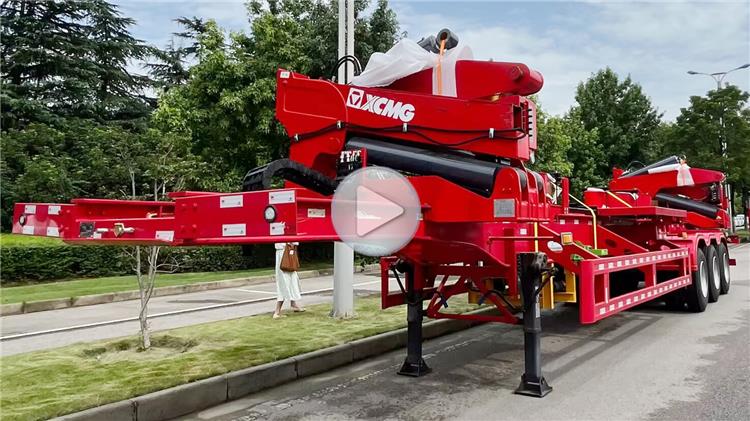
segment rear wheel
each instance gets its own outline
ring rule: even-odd
[[[718,301],[720,293],[720,282],[721,284],[720,269],[721,263],[719,259],[719,255],[714,245],[710,245],[705,248],[707,269],[709,279],[708,292],[708,302],[712,303]]]
[[[692,274],[692,283],[685,291],[687,307],[690,312],[703,312],[707,306],[708,300],[709,280],[708,269],[704,252],[700,249],[696,249],[696,259],[697,269]]]
[[[717,248],[718,252],[719,267],[720,271],[720,294],[728,294],[730,287],[730,276],[729,259],[729,255],[727,247],[725,243],[720,243]]]

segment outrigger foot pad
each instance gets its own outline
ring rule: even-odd
[[[542,377],[536,381],[527,381],[525,375],[522,375],[521,382],[519,386],[514,392],[516,394],[541,398],[545,396],[552,391],[552,387],[547,384],[546,380]]]
[[[430,367],[429,368],[423,358],[420,358],[418,363],[409,362],[408,360],[404,362],[401,368],[396,374],[407,376],[414,377],[420,377],[429,373],[432,371]]]

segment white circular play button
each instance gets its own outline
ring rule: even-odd
[[[360,254],[371,256],[387,256],[399,250],[411,241],[418,227],[421,208],[418,196],[408,179],[392,169],[381,167],[365,167],[350,174],[337,186],[332,203],[332,220],[336,232],[342,240]]]

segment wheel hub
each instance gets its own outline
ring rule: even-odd
[[[712,263],[712,280],[715,288],[718,290],[720,289],[720,279],[718,262],[718,258],[715,256],[713,256]]]
[[[723,260],[723,271],[725,279],[726,284],[730,284],[730,275],[729,258],[727,253],[724,253]]]
[[[700,262],[699,275],[701,292],[703,296],[707,296],[708,294],[708,281],[705,266],[705,262]]]

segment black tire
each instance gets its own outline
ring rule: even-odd
[[[702,249],[696,249],[696,257],[697,269],[692,274],[692,283],[685,291],[685,296],[688,310],[692,312],[701,312],[705,311],[708,301],[708,285],[709,281],[708,271],[705,254]]]
[[[720,294],[726,294],[729,292],[731,279],[730,279],[729,256],[728,250],[726,244],[720,243],[718,246],[718,257],[720,265],[720,276],[721,280],[720,285]]]
[[[719,260],[719,255],[714,245],[710,245],[705,248],[706,256],[706,262],[708,270],[709,283],[708,284],[709,288],[708,302],[713,303],[718,301],[720,294],[720,284],[721,280],[720,271],[721,262]]]

